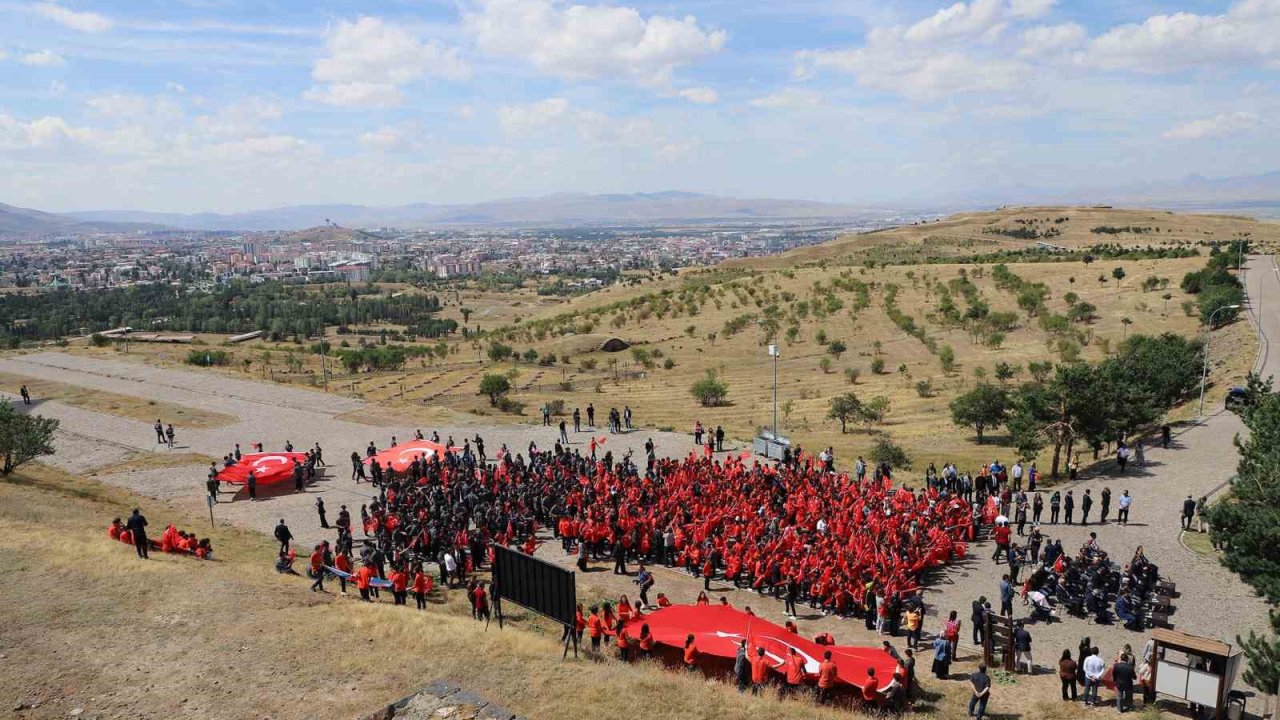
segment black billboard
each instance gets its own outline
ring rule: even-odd
[[[498,544],[493,544],[494,560],[492,571],[494,597],[503,600],[508,600],[562,624],[571,625],[575,622],[576,606],[576,594],[575,573],[555,565]]]

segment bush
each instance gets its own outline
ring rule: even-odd
[[[670,370],[676,367],[676,363],[674,359],[668,356],[663,363],[663,369]]]
[[[728,392],[728,386],[718,378],[714,370],[708,369],[705,377],[693,384],[690,390],[692,396],[704,407],[714,407],[724,405],[726,401]]]
[[[872,461],[879,463],[888,463],[891,468],[911,469],[912,461],[910,456],[902,447],[898,445],[887,435],[881,435],[877,439],[869,454]]]
[[[499,398],[497,404],[497,408],[501,411],[517,415],[523,415],[526,403],[516,401],[504,396]]]
[[[596,358],[588,358],[580,361],[579,366],[582,371],[592,371],[597,368],[598,362]]]
[[[883,358],[877,357],[872,359],[871,364],[871,371],[875,374],[883,374],[885,367],[885,362]]]
[[[220,350],[200,350],[194,349],[189,351],[185,359],[186,364],[204,367],[217,366],[224,366],[229,364],[231,357],[228,352]]]
[[[488,396],[491,406],[497,406],[499,402],[511,388],[511,383],[507,376],[502,374],[485,374],[482,379],[479,388],[479,393]]]
[[[931,398],[935,392],[930,379],[919,380],[915,385],[915,388],[920,398]]]
[[[950,373],[954,371],[956,359],[954,349],[948,344],[942,346],[939,352],[939,359],[943,372]]]
[[[547,403],[548,408],[551,414],[557,416],[565,414],[565,401],[562,399],[555,399],[557,400],[552,400]]]
[[[98,333],[93,333],[90,338],[90,343],[95,347],[105,347],[109,345],[111,341],[110,339]]]
[[[829,372],[832,366],[831,358],[827,357],[822,357],[819,362],[819,366],[824,374]]]
[[[860,374],[860,369],[849,367],[851,368],[845,368],[844,373],[846,380],[849,384],[856,384]]]

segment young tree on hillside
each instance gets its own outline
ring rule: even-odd
[[[1112,270],[1111,276],[1116,279],[1118,288],[1122,285],[1122,281],[1126,275],[1126,273],[1122,267],[1117,267]]]
[[[496,406],[501,397],[511,390],[511,383],[507,376],[502,374],[487,374],[482,377],[478,393],[488,395],[491,406]]]
[[[0,475],[8,475],[21,466],[38,457],[54,454],[54,448],[52,443],[53,435],[59,425],[59,420],[35,415],[17,413],[8,399],[0,399],[0,453],[3,457],[3,464],[0,468]]]
[[[975,430],[978,444],[984,443],[984,434],[987,429],[1000,427],[1007,419],[1009,412],[1009,394],[1004,388],[986,383],[980,383],[971,390],[953,399],[950,405],[953,423],[961,427],[971,427]]]
[[[705,377],[693,384],[690,391],[694,398],[704,407],[712,407],[725,404],[728,392],[728,386],[718,378],[714,369],[707,369]]]
[[[844,434],[847,430],[847,424],[852,421],[856,421],[860,416],[862,409],[862,403],[854,393],[846,393],[830,398],[827,418],[839,421],[841,426],[841,433]]]
[[[832,340],[827,347],[827,351],[838,361],[840,357],[847,349],[846,344],[841,340]]]

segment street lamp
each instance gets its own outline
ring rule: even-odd
[[[1228,305],[1222,306],[1212,312],[1208,320],[1208,327],[1206,331],[1206,341],[1199,406],[1198,419],[1203,418],[1203,413],[1206,383],[1209,364],[1209,352],[1213,322],[1214,317],[1220,312],[1224,310],[1231,310],[1241,308],[1239,304]]]
[[[778,359],[780,355],[779,348],[775,343],[768,346],[768,352],[773,360],[773,409],[772,432],[774,441],[778,441],[777,414],[777,375]]]

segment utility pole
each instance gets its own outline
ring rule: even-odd
[[[1206,339],[1199,406],[1197,420],[1202,419],[1203,415],[1206,384],[1209,366],[1209,354],[1211,337],[1213,326],[1213,320],[1220,311],[1232,309],[1238,309],[1241,305],[1234,304],[1220,307],[1212,312],[1209,318],[1208,327],[1206,331]]]
[[[777,441],[778,437],[777,414],[778,407],[777,400],[777,379],[778,359],[780,354],[779,347],[775,344],[768,345],[768,351],[773,361],[773,377],[772,400],[772,432],[774,440]]]

